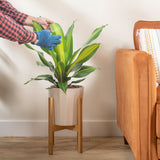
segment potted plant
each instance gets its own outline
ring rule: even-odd
[[[61,126],[69,125],[73,125],[77,124],[77,104],[78,98],[83,96],[83,87],[78,85],[73,85],[85,80],[85,77],[97,69],[96,67],[89,66],[83,64],[86,62],[93,56],[99,47],[101,43],[97,43],[89,44],[98,37],[102,30],[106,25],[104,25],[94,30],[89,39],[85,42],[83,46],[75,51],[73,51],[73,39],[72,35],[74,26],[74,21],[67,32],[65,36],[61,27],[58,23],[54,23],[50,24],[51,32],[52,35],[60,35],[62,36],[61,40],[61,44],[58,45],[51,50],[46,49],[41,47],[42,51],[35,50],[30,44],[25,44],[28,48],[33,50],[37,52],[40,59],[37,63],[37,65],[47,67],[49,68],[52,74],[39,75],[36,77],[31,79],[24,84],[26,84],[33,80],[46,80],[52,83],[52,86],[48,88],[50,97],[54,97],[54,123],[57,125],[63,125]],[[33,30],[38,31],[43,30],[43,27],[39,24],[33,20]],[[52,61],[48,61],[45,57],[43,51],[51,57]],[[76,77],[79,80],[75,80]]]

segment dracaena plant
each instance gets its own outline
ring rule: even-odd
[[[54,35],[61,35],[61,44],[59,44],[51,50],[46,49],[41,47],[42,51],[39,51],[35,49],[30,45],[29,44],[25,44],[28,48],[37,52],[40,59],[40,61],[37,61],[37,65],[41,66],[48,67],[52,74],[49,74],[39,75],[36,77],[31,79],[24,84],[26,84],[33,80],[46,80],[50,82],[56,87],[62,89],[66,94],[67,87],[73,85],[71,84],[76,84],[86,79],[84,78],[98,68],[90,66],[83,64],[86,62],[93,56],[99,47],[101,43],[97,43],[89,44],[98,37],[103,29],[106,25],[104,25],[94,30],[89,38],[84,44],[83,46],[75,51],[73,51],[73,36],[72,36],[74,25],[74,21],[72,24],[65,35],[61,27],[58,23],[54,23],[50,24],[51,34]],[[33,22],[33,31],[39,31],[44,29],[40,24],[34,21]],[[45,55],[43,51],[51,57],[52,61],[48,61],[45,57]],[[76,77],[79,80],[75,80]]]

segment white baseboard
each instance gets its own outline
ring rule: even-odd
[[[10,136],[17,137],[47,137],[48,135],[48,122],[44,120],[33,121],[29,120],[0,120],[0,137],[12,137]],[[107,121],[101,120],[84,120],[83,123],[83,136],[122,136],[122,134],[119,128],[118,128],[116,120],[111,120]],[[59,136],[74,136],[76,135],[75,132],[70,131],[66,130],[62,130],[64,131],[59,131],[54,135]]]

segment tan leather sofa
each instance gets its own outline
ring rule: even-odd
[[[116,84],[117,106],[117,122],[122,132],[130,147],[134,154],[136,160],[156,160],[160,159],[160,86],[156,87],[156,82],[154,65],[152,56],[143,51],[139,51],[139,45],[138,38],[136,34],[137,29],[144,28],[149,28],[160,29],[160,21],[138,21],[134,27],[134,39],[135,49],[119,49],[116,54],[116,64],[115,68],[116,76]]]

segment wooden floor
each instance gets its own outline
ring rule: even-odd
[[[83,143],[83,151],[85,151],[81,154],[77,152],[76,139],[77,138],[69,138],[55,137],[54,155],[48,155],[48,139],[46,138],[0,138],[0,160],[135,160],[133,155],[128,145],[124,145],[122,137],[97,138],[84,138]]]

